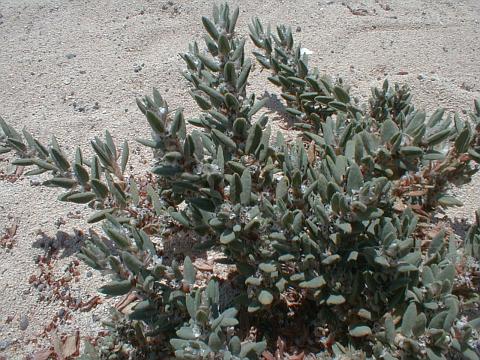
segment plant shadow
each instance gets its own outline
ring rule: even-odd
[[[267,91],[265,91],[259,100],[267,99],[266,103],[264,107],[269,110],[265,113],[272,116],[272,120],[277,123],[283,125],[287,128],[292,128],[294,123],[294,118],[286,113],[286,108],[283,102],[276,94],[272,94]]]
[[[470,225],[467,221],[466,219],[453,218],[455,219],[451,220],[453,219],[448,219],[449,226],[450,226],[455,235],[456,235],[463,240],[463,238],[464,240],[467,232],[468,232]]]
[[[82,231],[74,229],[73,235],[63,231],[58,231],[55,235],[51,236],[42,232],[32,245],[31,247],[43,249],[49,258],[55,254],[59,254],[59,258],[69,257],[79,252],[89,236]]]

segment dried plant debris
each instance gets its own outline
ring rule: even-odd
[[[80,263],[77,259],[71,262],[60,271],[55,266],[56,259],[51,257],[43,256],[38,256],[37,262],[39,270],[39,274],[30,275],[29,282],[37,291],[38,301],[57,302],[69,309],[73,310],[88,311],[102,302],[100,296],[95,296],[85,301],[81,297],[78,292],[72,289],[72,285],[79,282],[80,276],[80,272],[78,268]]]
[[[78,358],[78,356],[80,353],[80,335],[78,330],[74,335],[67,335],[59,337],[54,337],[52,348],[43,350],[37,352],[33,355],[32,360],[46,360],[53,359],[66,360]]]
[[[5,228],[4,233],[0,238],[0,247],[8,249],[12,249],[15,243],[15,237],[17,232],[18,226],[18,222],[14,219],[12,219],[13,223]]]
[[[24,171],[24,167],[20,166],[15,166],[11,167],[8,167],[7,170],[1,170],[0,173],[0,180],[5,180],[11,183],[13,183],[17,181],[22,175]],[[1,151],[0,149],[0,153],[1,155]]]

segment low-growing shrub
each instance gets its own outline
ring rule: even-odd
[[[288,142],[280,131],[273,134],[266,115],[256,116],[266,103],[247,91],[252,64],[244,53],[245,41],[236,35],[235,27],[239,12],[224,5],[214,8],[213,18],[201,18],[205,29],[206,54],[195,41],[181,57],[188,66],[184,74],[191,87],[190,93],[201,110],[188,129],[181,109],[172,114],[158,90],[136,102],[152,129],[152,138],[136,140],[154,151],[153,170],[141,181],[125,174],[129,156],[128,142],[118,147],[108,132],[91,142],[95,155],[87,160],[79,148],[71,161],[54,138],[47,147],[25,130],[20,133],[1,119],[1,152],[15,151],[14,165],[33,167],[26,175],[46,174],[44,185],[65,188],[59,200],[89,205],[94,211],[88,223],[103,221],[103,237],[93,232],[78,256],[91,267],[110,274],[113,279],[99,290],[109,296],[133,296],[134,305],[126,315],[114,310],[108,323],[109,335],[94,344],[86,343],[84,359],[154,359],[174,357],[184,359],[255,359],[297,351],[321,356],[387,359],[445,359],[446,352],[457,351],[468,359],[478,359],[473,340],[478,339],[479,318],[466,321],[461,315],[469,296],[455,292],[458,260],[466,255],[478,257],[478,223],[473,226],[461,247],[446,230],[437,231],[430,240],[418,221],[427,221],[438,208],[462,204],[448,192],[450,185],[469,182],[480,161],[480,104],[478,100],[468,121],[439,110],[429,116],[414,107],[409,89],[385,82],[382,89],[374,89],[368,105],[354,100],[342,79],[333,80],[308,67],[306,51],[295,45],[291,29],[280,25],[275,35],[255,19],[250,27],[250,38],[262,52],[253,52],[260,65],[272,71],[269,80],[279,87],[301,136]],[[166,260],[150,236],[162,236],[166,227],[198,234],[195,249],[222,251],[221,262],[231,265],[228,278],[199,273],[189,257]],[[236,289],[236,296],[229,298],[221,285],[227,282]]]

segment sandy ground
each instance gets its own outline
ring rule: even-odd
[[[180,74],[183,65],[178,53],[186,49],[189,41],[201,38],[200,16],[210,13],[212,1],[116,0],[0,0],[0,115],[17,128],[25,127],[45,142],[53,132],[69,154],[78,145],[88,149],[89,140],[108,129],[118,141],[130,140],[136,174],[146,169],[143,159],[149,159],[149,153],[133,142],[133,138],[148,134],[147,125],[134,102],[135,97],[149,93],[154,85],[165,95],[172,108],[183,106],[188,116],[194,115],[195,107],[187,92],[186,83]],[[438,106],[460,111],[471,108],[473,99],[480,97],[480,2],[476,0],[451,1],[443,0],[368,0],[362,1],[290,0],[242,0],[238,28],[241,35],[247,36],[247,24],[255,15],[272,24],[290,23],[303,45],[312,51],[311,62],[327,73],[344,77],[356,95],[366,99],[371,86],[380,85],[384,78],[411,84],[417,106],[431,112]],[[84,303],[96,295],[95,290],[102,280],[101,275],[80,265],[78,279],[69,281],[68,273],[81,239],[73,237],[74,229],[85,229],[83,219],[89,212],[85,207],[68,205],[55,201],[57,191],[33,185],[37,182],[23,177],[13,183],[0,181],[0,235],[5,227],[18,224],[13,249],[0,249],[0,358],[23,359],[53,338],[56,330],[44,335],[50,321],[57,319],[59,333],[72,333],[78,328],[82,336],[97,334],[100,320],[106,315],[107,303],[88,311],[70,310],[66,303],[54,298],[56,290]],[[56,289],[28,283],[41,273],[35,259],[44,253],[45,236],[60,251],[53,261],[54,279],[67,278],[63,287]],[[465,206],[450,212],[451,216],[471,220],[480,198],[477,176],[471,185],[455,191],[465,201]],[[249,89],[261,96],[274,91],[257,67],[251,79]],[[272,119],[278,123],[282,117],[272,112]],[[0,161],[0,169],[7,170],[6,161]],[[272,108],[278,107],[275,102],[270,102]]]

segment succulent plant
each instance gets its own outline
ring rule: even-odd
[[[288,113],[296,119],[295,126],[304,130],[305,137],[315,141],[320,147],[330,145],[333,151],[354,157],[358,165],[373,176],[385,176],[392,180],[397,180],[398,194],[404,196],[412,203],[428,209],[438,206],[461,206],[460,202],[447,192],[449,183],[462,184],[469,181],[478,168],[479,157],[476,148],[478,143],[479,103],[475,102],[475,112],[470,115],[472,122],[463,121],[458,114],[445,116],[445,109],[439,109],[427,119],[425,112],[417,110],[412,103],[412,97],[408,86],[391,86],[386,79],[381,89],[374,88],[368,105],[362,105],[349,95],[349,90],[341,78],[333,81],[325,75],[320,75],[318,69],[308,69],[308,57],[303,47],[295,45],[291,29],[284,26],[278,26],[276,33],[265,29],[258,19],[254,19],[250,27],[250,36],[254,43],[263,52],[254,52],[259,63],[273,73],[268,79],[282,90],[281,96],[286,100]]]
[[[480,258],[480,209],[475,214],[475,222],[469,229],[465,237],[465,249],[467,254],[479,260]]]
[[[49,146],[44,145],[24,129],[21,134],[0,118],[0,127],[3,133],[3,140],[2,153],[14,151],[18,157],[12,164],[24,167],[35,167],[24,174],[28,176],[47,173],[51,176],[42,184],[46,186],[63,188],[67,191],[59,196],[59,200],[81,204],[87,204],[100,211],[91,217],[91,221],[98,221],[104,218],[106,213],[123,210],[131,200],[137,186],[133,180],[127,180],[124,176],[129,156],[129,146],[125,140],[120,151],[116,146],[112,137],[108,131],[105,132],[105,141],[97,137],[90,142],[95,153],[90,160],[86,159],[78,146],[75,152],[74,160],[70,160],[53,135]]]
[[[252,118],[263,106],[266,100],[257,101],[254,94],[247,96],[246,86],[252,66],[250,60],[246,60],[244,52],[245,40],[237,38],[235,28],[239,13],[238,7],[231,13],[227,3],[219,7],[215,6],[212,20],[203,16],[202,21],[206,31],[204,38],[208,54],[203,54],[196,42],[190,45],[188,52],[180,55],[187,65],[187,69],[184,73],[185,78],[190,82],[193,88],[190,93],[193,98],[203,112],[198,118],[188,121],[194,125],[205,129],[210,133],[213,140],[217,145],[221,145],[227,158],[232,151],[244,151],[248,131],[252,125]],[[268,119],[263,115],[256,123],[264,126]]]
[[[242,343],[238,336],[233,336],[230,330],[239,323],[236,317],[238,310],[234,308],[228,308],[221,312],[219,306],[219,287],[217,282],[211,280],[208,284],[205,290],[198,289],[193,293],[186,295],[186,304],[188,312],[190,316],[190,320],[177,330],[176,334],[179,338],[173,338],[169,341],[175,350],[175,357],[182,359],[206,359],[219,357],[224,359],[243,360],[260,356],[266,347],[266,342],[252,343]]]

